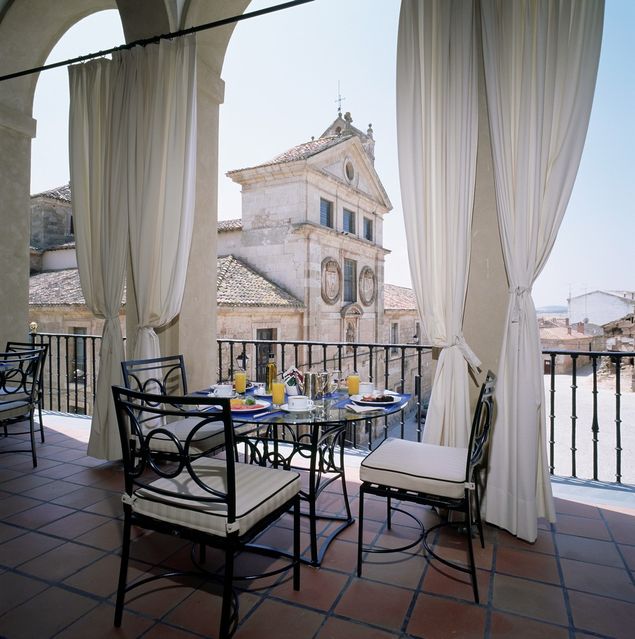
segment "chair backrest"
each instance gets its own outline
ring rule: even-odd
[[[163,357],[140,360],[129,360],[121,362],[123,377],[123,383],[126,388],[148,394],[167,395],[186,395],[188,391],[187,386],[187,378],[183,355],[172,355]]]
[[[490,369],[481,387],[478,400],[474,412],[469,442],[466,475],[466,481],[471,481],[474,470],[480,465],[486,452],[492,423],[494,399],[494,393],[496,382],[496,376]]]
[[[205,480],[206,472],[197,460],[204,461],[204,454],[194,443],[200,430],[213,424],[222,423],[227,451],[234,451],[234,432],[229,399],[204,396],[175,396],[145,393],[117,386],[112,387],[122,449],[126,493],[131,496],[135,490],[143,489],[144,498],[178,505],[185,495],[179,490],[179,483],[167,481],[152,485],[159,478],[170,480],[186,471],[201,491],[198,497],[187,496],[188,500],[196,502],[203,508],[219,506],[226,511],[229,525],[235,520],[236,506],[235,463],[234,456],[228,452],[224,460],[226,467],[226,479],[225,490],[212,489]],[[160,425],[178,419],[188,419],[192,429],[185,440],[180,440],[168,429]],[[153,444],[153,438],[171,438],[175,453],[167,459]],[[147,423],[159,425],[148,430]]]
[[[30,350],[18,351],[11,351],[0,353],[0,400],[6,401],[18,397],[22,398],[26,395],[30,403],[34,404],[38,401],[39,393],[39,383],[44,359],[46,355],[46,350],[41,348],[34,348]]]
[[[49,347],[49,343],[37,343],[13,341],[8,341],[6,344],[6,351],[19,353],[21,352],[32,351],[35,349],[44,351],[39,372],[38,387],[39,399],[41,400],[44,395],[44,368]]]

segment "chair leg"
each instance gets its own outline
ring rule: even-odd
[[[476,522],[479,534],[480,542],[482,548],[485,548],[484,539],[483,529],[481,515],[481,509],[480,502],[478,484],[478,480],[475,483],[475,496],[476,518]]]
[[[220,627],[219,635],[221,639],[228,639],[230,635],[232,612],[233,581],[234,563],[234,547],[229,541],[225,551],[225,563],[223,587],[221,612]]]
[[[30,435],[32,455],[33,467],[36,468],[37,466],[37,459],[35,439],[34,414],[34,410],[31,410],[29,419],[30,427]]]
[[[362,568],[362,553],[363,533],[364,511],[364,485],[362,484],[359,491],[359,500],[358,523],[358,537],[357,560],[357,576],[361,578]]]
[[[388,530],[391,530],[391,522],[392,524],[391,517],[392,509],[391,502],[391,498],[389,494],[386,501],[387,511],[386,515],[387,525]]]
[[[293,511],[293,524],[294,528],[293,535],[293,559],[294,563],[293,572],[293,588],[296,592],[300,590],[300,499],[298,495],[295,501]]]
[[[124,515],[124,520],[123,537],[118,585],[116,599],[115,615],[114,624],[116,628],[121,626],[125,593],[129,555],[129,549],[131,533],[131,525],[130,514],[127,509]]]
[[[38,404],[38,409],[40,428],[40,433],[41,443],[45,443],[45,439],[43,422],[43,418],[41,405]]]
[[[476,567],[475,562],[471,527],[472,517],[471,499],[468,498],[467,502],[468,504],[468,509],[467,516],[468,520],[467,531],[470,568],[470,572],[475,603],[479,604],[479,598]]]

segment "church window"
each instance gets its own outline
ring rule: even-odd
[[[398,322],[391,323],[390,339],[390,343],[394,345],[399,344],[399,326]],[[394,355],[398,354],[399,350],[395,345],[391,348],[391,354]]]
[[[371,218],[364,217],[363,224],[363,238],[369,241],[373,241],[373,222]]]
[[[348,303],[357,302],[357,264],[355,260],[344,259],[344,302]]]
[[[348,181],[351,182],[353,181],[355,174],[353,164],[349,161],[347,161],[345,165],[345,174]]]
[[[320,198],[320,224],[329,228],[333,228],[333,203],[323,198]]]
[[[356,233],[355,214],[354,212],[344,208],[343,213],[343,231],[349,233],[354,234]]]

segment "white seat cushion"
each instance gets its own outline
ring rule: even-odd
[[[124,500],[130,502],[134,511],[158,519],[223,536],[231,532],[246,533],[257,523],[280,506],[294,497],[300,490],[299,474],[295,472],[241,463],[236,463],[236,522],[228,527],[225,504],[206,504],[190,500],[187,496],[212,496],[195,483],[188,472],[184,471],[173,479],[161,478],[151,483],[153,487],[176,492],[185,497],[163,496],[143,488],[137,489],[130,501],[124,494]],[[226,488],[226,461],[221,459],[201,458],[192,463],[200,480],[210,487],[224,492]]]
[[[393,438],[388,438],[365,458],[360,467],[360,477],[361,481],[417,492],[452,498],[462,498],[464,494],[467,454],[467,448],[456,448],[409,441]]]
[[[28,414],[32,408],[30,401],[22,400],[18,400],[4,401],[0,400],[0,421],[10,419]]]
[[[192,440],[190,451],[195,452],[205,452],[224,445],[224,428],[222,422],[212,422],[199,429]],[[173,433],[177,440],[184,443],[192,429],[200,423],[201,418],[188,417],[161,425],[155,421],[150,428],[143,428],[146,436],[151,429],[160,427]],[[150,448],[154,451],[176,453],[177,449],[173,441],[166,435],[158,433],[150,439]]]

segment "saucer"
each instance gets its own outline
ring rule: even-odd
[[[295,408],[291,408],[288,404],[284,404],[280,406],[280,409],[285,411],[287,412],[296,413],[300,413],[309,412],[315,409],[315,405],[308,407],[299,409]]]

